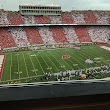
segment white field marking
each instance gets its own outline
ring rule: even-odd
[[[22,51],[23,58],[25,65],[26,71],[27,73],[28,78],[29,76],[29,75],[26,63],[25,58],[23,53]]]
[[[88,53],[88,54],[93,55],[97,57],[96,53],[94,53],[91,51],[89,52]],[[105,61],[100,58],[100,62],[101,61],[104,63],[109,64],[109,63]]]
[[[64,60],[61,61],[65,62],[73,71],[73,67],[72,67]],[[58,57],[60,56],[56,53]],[[61,52],[60,51],[60,53],[61,53]]]
[[[30,70],[33,72],[38,71],[38,69],[34,70]]]
[[[32,69],[37,70],[36,69],[31,58],[29,54],[29,57],[33,67],[34,68]],[[37,75],[36,71],[35,72],[36,76],[37,76]]]
[[[81,55],[79,54],[79,56],[81,56],[81,58],[80,57],[77,58],[81,59],[83,61],[83,59],[82,58],[87,59],[85,56],[88,56],[88,55],[84,54],[85,52],[82,52],[83,55]],[[83,67],[87,68],[84,64]],[[77,57],[77,56],[75,55]],[[85,55],[83,56],[83,55]],[[82,50],[81,50],[82,51]],[[89,57],[88,58],[89,58]],[[81,63],[80,63],[81,64]]]
[[[73,62],[68,58],[68,59],[73,65]],[[74,70],[73,66],[72,69]],[[67,63],[65,60],[64,61]],[[80,69],[78,66],[77,67]],[[66,49],[66,51],[67,51],[67,50]],[[61,52],[60,51],[60,53],[61,53]],[[66,53],[65,52],[65,54],[66,54]],[[73,59],[73,58],[72,57],[72,59]]]
[[[63,65],[58,61],[59,60],[55,58],[54,55],[51,54],[51,51],[50,53],[53,57],[60,65],[61,66]],[[64,69],[66,70],[65,67]]]
[[[49,66],[42,56],[41,54],[41,56],[42,58],[48,67],[49,69],[50,67]],[[53,73],[51,69],[49,70]]]
[[[50,61],[51,61],[58,71],[60,70],[56,67],[55,63],[53,63],[53,62],[48,56],[45,52],[44,52]]]
[[[19,71],[20,73],[19,64],[18,55],[20,54],[17,54],[17,58],[18,68],[19,80],[20,78],[20,74]]]
[[[43,72],[44,75],[45,72],[42,67],[36,55],[35,57],[39,64]],[[34,51],[33,52],[35,55]]]
[[[103,57],[99,59],[101,60],[99,61],[105,62],[106,64],[110,64],[104,60],[103,61]],[[92,52],[91,52],[93,54],[97,54]],[[90,52],[89,51],[89,53],[90,53]],[[100,54],[100,53],[99,52],[99,54]],[[107,55],[107,57],[108,57],[108,56]]]
[[[110,47],[104,46],[100,46],[100,47],[109,51],[110,51]]]
[[[11,70],[12,66],[12,52],[11,54],[11,59],[10,70],[10,81],[11,79],[11,75],[12,73],[11,72],[12,68]]]
[[[82,65],[81,63],[76,60],[72,57],[70,58],[74,59],[77,63],[80,63]],[[78,69],[79,68],[80,70],[79,66],[76,65]],[[65,50],[67,51],[71,53],[69,50]],[[70,59],[69,60],[73,63]]]
[[[77,60],[74,59],[76,58],[71,58],[73,59],[78,63],[81,65],[85,68],[88,68],[85,66]],[[68,50],[68,51],[79,59],[79,57],[78,57],[74,54]],[[80,69],[82,69],[78,67],[80,66],[76,66]],[[80,59],[83,61],[81,58]]]
[[[10,80],[2,81],[3,82],[16,81],[18,81],[23,79],[27,80],[25,79],[37,78],[45,75],[38,75],[37,77],[35,76],[28,77],[17,79]]]

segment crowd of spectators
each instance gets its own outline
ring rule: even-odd
[[[22,18],[25,24],[35,24],[36,22],[35,21],[35,17],[33,16],[22,16]]]
[[[29,46],[29,44],[25,31],[24,32],[23,28],[19,27],[21,28],[17,27],[15,28],[11,28],[9,29],[12,36],[15,41],[16,45],[19,47],[25,47]]]
[[[103,43],[107,43],[110,35],[110,29],[107,27],[99,27],[101,26],[97,27],[99,26],[95,27],[94,26],[90,27],[87,27],[87,31],[88,31],[90,38],[91,36],[92,42],[96,42],[99,43],[97,42]]]
[[[80,26],[55,26],[49,27],[46,26],[42,27],[16,27],[4,28],[0,28],[0,46],[4,47],[2,48],[6,48],[15,47],[17,44],[17,47],[23,47],[36,44],[46,44],[63,43],[67,42],[72,43],[86,42],[103,43],[107,43],[109,39],[110,35],[110,31],[109,27],[105,26],[88,26],[84,27]]]
[[[79,12],[72,12],[72,17],[74,21],[75,24],[86,24],[84,18],[84,14],[82,12],[78,11]]]
[[[50,44],[55,43],[55,39],[52,37],[52,33],[49,28],[50,27],[38,27],[39,33],[42,39],[45,44]]]
[[[0,9],[0,24],[12,24],[16,25],[25,24],[110,24],[110,12],[108,11],[89,11],[91,10],[87,11],[76,11],[66,12],[62,12],[61,16],[23,16],[19,14],[21,13],[17,12],[7,11],[1,11]]]
[[[97,20],[97,24],[109,24],[109,21],[108,20],[110,17],[106,12],[100,12],[102,11],[98,12],[94,12],[94,14]]]
[[[62,20],[61,16],[50,16],[51,25],[52,24],[62,24]]]
[[[64,34],[67,39],[68,42],[77,42],[75,43],[79,42],[78,36],[76,35],[75,28],[73,27],[68,27],[70,26],[66,27],[68,26],[64,27],[63,26],[64,32]]]
[[[7,28],[0,28],[0,47],[3,48],[7,48],[16,47],[16,45],[14,41],[14,39],[13,39],[11,34]]]

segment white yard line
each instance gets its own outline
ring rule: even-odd
[[[76,60],[72,57],[72,59],[76,61],[77,63],[78,64],[78,63],[82,64]],[[78,66],[76,67],[79,69],[82,69],[78,67],[80,66]],[[70,59],[69,58],[70,62],[72,62],[74,64]],[[67,51],[70,52],[72,54],[69,50]],[[66,54],[66,53],[65,52],[65,54]]]
[[[61,61],[65,62],[73,71],[73,67],[72,67],[64,60]],[[57,53],[56,51],[57,56],[60,57]],[[61,53],[61,52],[60,51],[60,53]]]
[[[58,72],[59,71],[60,72],[58,68],[56,67],[55,63],[53,63],[53,62],[48,56],[45,52],[44,52],[48,58],[53,64],[55,66]]]
[[[41,56],[42,58],[48,67],[49,69],[49,66],[45,60],[42,56],[41,54]],[[53,73],[51,69],[50,68],[51,73]]]
[[[44,75],[45,72],[42,67],[36,55],[35,57],[39,64],[43,72]],[[34,50],[33,53],[35,54]]]
[[[29,56],[30,60],[32,64],[33,68],[35,71],[36,76],[37,76],[36,69],[30,56],[29,54]]]
[[[10,70],[10,79],[11,81],[11,76],[12,72],[11,74],[12,62],[12,52],[11,54],[11,59]]]
[[[93,55],[96,57],[98,57],[95,55],[97,54],[92,52],[90,53],[89,51],[89,54]],[[100,60],[104,63],[109,64],[109,63],[101,59]],[[93,54],[91,54],[91,53],[92,53]],[[99,52],[99,54],[100,54],[100,53]]]
[[[55,58],[54,55],[53,55],[50,53],[53,57],[60,65],[61,66],[63,65],[58,61],[59,60]],[[66,70],[65,67],[64,69]]]
[[[22,51],[23,58],[25,65],[26,70],[28,78],[29,78],[29,75],[26,63],[25,58],[23,53]]]
[[[19,71],[20,73],[19,64],[18,55],[20,54],[17,54],[17,58],[18,68],[19,78],[20,80],[20,74]]]
[[[83,61],[83,59],[79,57],[77,57],[78,56],[74,54],[69,51],[69,52],[78,58],[79,59]],[[77,60],[76,61],[85,68],[88,68],[86,66],[81,63]],[[82,56],[81,54],[80,56]],[[85,57],[84,56],[84,58],[85,58]]]

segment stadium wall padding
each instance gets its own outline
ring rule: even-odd
[[[0,85],[0,101],[6,101],[19,100],[34,99],[51,98],[64,97],[73,96],[90,95],[99,94],[103,94],[110,93],[110,82],[108,81],[106,82],[98,82],[86,83],[88,82],[84,83],[70,83],[52,84],[48,85],[50,84],[44,85],[45,84],[41,85],[27,85],[19,87],[18,86],[14,86],[14,85],[10,87],[6,86],[8,87],[1,87]]]

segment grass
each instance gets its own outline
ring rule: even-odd
[[[105,50],[100,48],[99,46],[94,46],[94,45],[92,46],[82,46],[80,50],[76,50],[71,48],[55,49],[51,50],[30,51],[11,52],[6,53],[6,57],[3,71],[2,76],[2,81],[6,83],[16,83],[33,82],[37,82],[41,81],[41,77],[46,73],[56,73],[61,71],[72,70],[76,70],[93,67],[98,66],[102,65],[100,64],[109,65],[110,63],[110,62],[106,60],[110,60],[110,51]],[[94,61],[94,57],[95,59],[96,57],[100,57],[100,62],[98,63],[94,63],[90,65],[85,64],[84,61],[89,58]],[[72,56],[68,59],[62,59],[62,55],[69,55]],[[54,78],[50,79],[53,80],[54,80]]]

